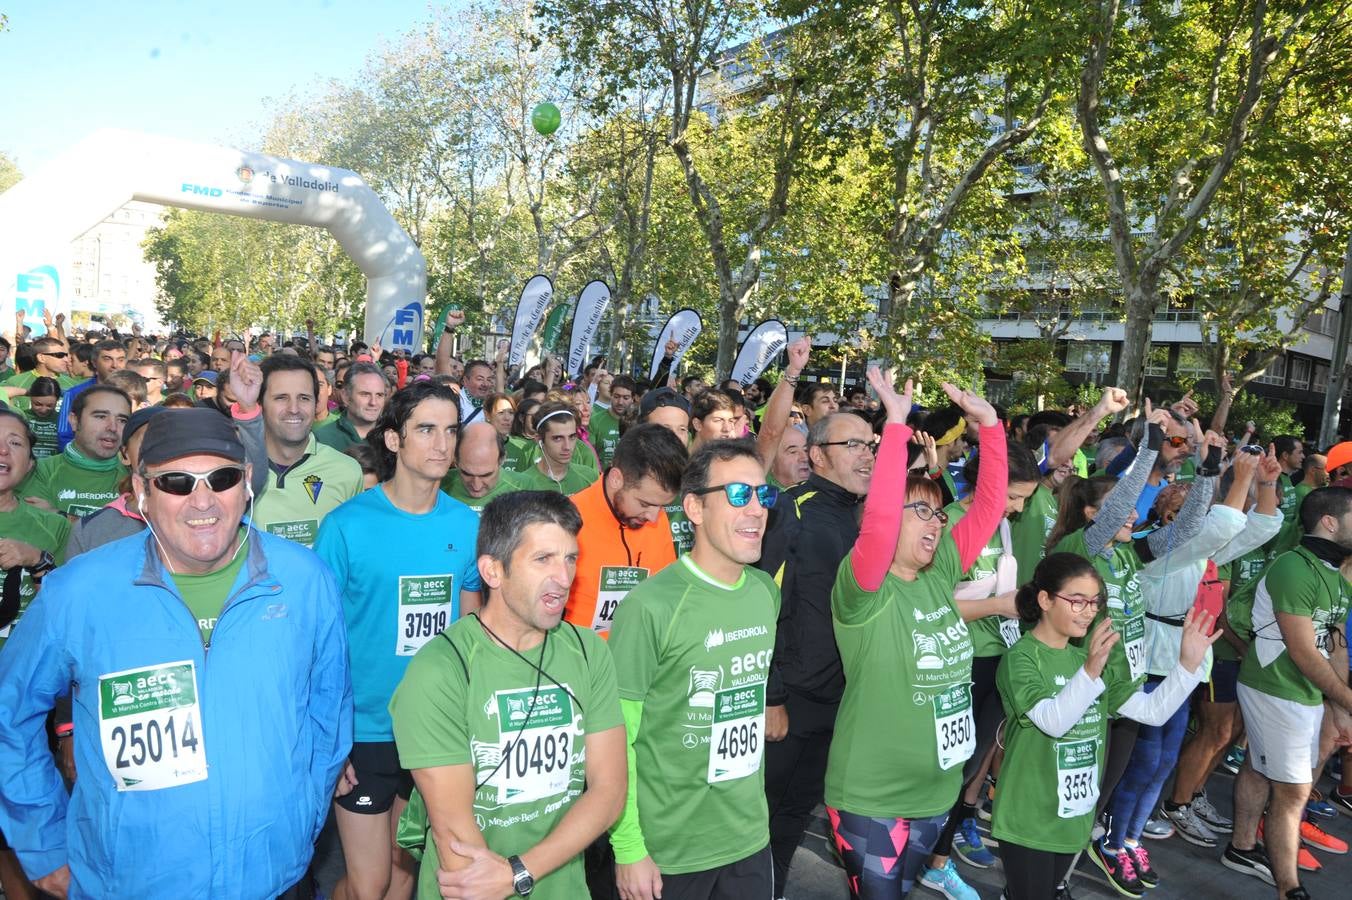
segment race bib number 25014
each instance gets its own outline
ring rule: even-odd
[[[155,790],[204,780],[207,776],[205,739],[201,729],[201,714],[193,661],[182,661],[104,675],[99,678],[98,708],[101,745],[105,762],[119,792]]]

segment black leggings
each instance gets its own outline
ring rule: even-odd
[[[934,849],[936,856],[949,856],[954,835],[964,820],[974,815],[974,806],[964,802],[964,795],[994,740],[1004,716],[1002,702],[996,686],[996,675],[1002,656],[974,657],[972,661],[972,707],[975,720],[975,751],[965,764],[963,785]]]
[[[1006,884],[1003,896],[1008,900],[1053,900],[1062,876],[1071,864],[1074,855],[1034,849],[1015,844],[1006,839],[1000,843],[999,854],[1003,864]]]

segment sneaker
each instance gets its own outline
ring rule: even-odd
[[[1191,805],[1193,811],[1196,815],[1212,832],[1220,834],[1233,832],[1233,821],[1220,813],[1209,800],[1204,791],[1193,798]]]
[[[1185,804],[1172,811],[1166,807],[1162,809],[1162,815],[1174,825],[1178,835],[1186,841],[1200,847],[1213,848],[1218,845],[1218,837],[1196,814],[1191,804]]]
[[[974,819],[968,818],[960,824],[954,835],[952,846],[954,853],[967,864],[977,868],[990,868],[996,864],[996,858],[984,845]]]
[[[1073,896],[1067,884],[1062,884],[1057,886],[1056,891],[1054,896],[1054,900],[1074,900]]]
[[[1317,872],[1322,869],[1322,865],[1314,855],[1303,846],[1298,845],[1297,865],[1300,870],[1308,872]],[[1265,816],[1260,821],[1257,830],[1257,840],[1260,844],[1264,842],[1264,834]]]
[[[995,790],[995,784],[988,776],[980,797],[976,809],[978,817],[987,822],[991,821],[993,817],[993,802]]]
[[[1323,819],[1332,819],[1337,817],[1337,809],[1326,800],[1322,793],[1317,790],[1312,789],[1306,808],[1307,813],[1311,816]]]
[[[1333,854],[1342,855],[1348,852],[1348,844],[1344,841],[1325,832],[1317,825],[1310,821],[1301,821],[1300,832],[1301,841],[1311,847]]]
[[[1141,835],[1146,838],[1160,840],[1172,837],[1175,833],[1175,828],[1169,820],[1158,813],[1156,817],[1152,817],[1147,820]]]
[[[1247,748],[1233,745],[1221,763],[1222,767],[1228,771],[1233,775],[1237,775],[1246,755]]]
[[[929,889],[941,894],[949,900],[979,900],[979,894],[962,880],[951,858],[942,869],[928,868],[920,880],[920,884]]]
[[[1146,889],[1137,875],[1132,854],[1123,848],[1112,851],[1105,848],[1102,841],[1096,841],[1089,846],[1088,853],[1089,857],[1106,875],[1110,886],[1123,896],[1137,898],[1142,896]]]
[[[1336,786],[1328,798],[1333,805],[1349,813],[1352,813],[1352,792],[1344,793],[1341,786]]]
[[[1275,880],[1271,871],[1271,865],[1266,854],[1262,848],[1257,846],[1250,850],[1240,850],[1228,843],[1221,858],[1222,865],[1234,871],[1257,878],[1262,881],[1275,887]]]
[[[1303,886],[1299,885],[1285,893],[1286,900],[1310,900],[1310,896]]]
[[[1159,883],[1159,877],[1151,865],[1148,852],[1143,845],[1138,845],[1126,848],[1131,853],[1138,877],[1143,885],[1147,888],[1157,887]]]

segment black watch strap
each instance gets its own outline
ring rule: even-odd
[[[521,897],[528,897],[534,889],[534,879],[520,858],[514,855],[507,859],[513,870],[513,885],[515,893]]]
[[[52,554],[48,551],[43,550],[40,554],[40,558],[38,563],[29,570],[33,574],[44,574],[53,570],[56,566],[56,562]]]

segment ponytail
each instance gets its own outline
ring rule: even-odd
[[[1088,479],[1070,475],[1063,484],[1058,497],[1058,518],[1044,546],[1049,552],[1066,536],[1086,527],[1090,521],[1083,511],[1086,506],[1098,508],[1117,482],[1115,477],[1097,475]]]
[[[1070,580],[1080,577],[1091,576],[1098,582],[1100,595],[1104,590],[1102,580],[1090,561],[1076,554],[1068,553],[1052,553],[1039,562],[1030,581],[1019,588],[1015,601],[1020,618],[1030,626],[1040,621],[1043,611],[1038,601],[1040,593],[1058,594]]]

